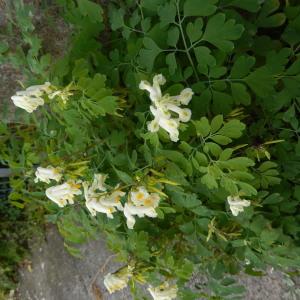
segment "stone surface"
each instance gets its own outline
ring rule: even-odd
[[[63,241],[55,227],[52,226],[47,229],[45,241],[40,244],[34,243],[32,249],[31,263],[23,267],[20,271],[20,282],[17,297],[18,300],[128,300],[132,299],[128,290],[124,290],[120,292],[109,295],[103,284],[103,279],[105,274],[116,271],[120,266],[114,259],[111,253],[106,249],[104,240],[100,239],[96,241],[92,241],[80,247],[82,252],[83,259],[76,258],[69,255],[64,248]],[[268,299],[273,300],[298,300],[288,294],[287,286],[283,280],[283,274],[277,271],[269,270],[266,277],[254,277],[243,275],[238,277],[238,281],[242,284],[246,286],[247,291],[245,296],[245,300],[264,300]],[[205,284],[206,279],[202,276],[197,276],[189,282],[191,287],[196,284],[200,285]]]
[[[103,284],[103,278],[106,273],[113,272],[119,268],[119,265],[113,261],[111,254],[107,251],[103,240],[93,241],[81,247],[83,259],[73,257],[67,253],[63,245],[63,241],[57,231],[54,227],[47,228],[46,239],[41,245],[34,244],[32,250],[31,263],[23,267],[20,271],[20,283],[17,294],[17,299],[22,300],[112,300],[131,299],[127,290],[109,296]],[[106,260],[110,259],[108,264]]]

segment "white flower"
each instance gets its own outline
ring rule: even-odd
[[[165,283],[160,286],[156,287],[149,287],[148,290],[153,298],[155,300],[169,300],[176,299],[178,290],[177,285],[168,286],[170,285],[167,283]]]
[[[12,96],[11,98],[15,106],[19,107],[25,110],[30,113],[37,109],[38,106],[44,105],[44,101],[42,97],[45,93],[50,93],[51,91],[51,84],[48,82],[44,83],[46,84],[40,85],[36,85],[28,87],[26,90],[16,92],[16,95]]]
[[[144,186],[140,186],[130,192],[129,197],[129,202],[125,203],[124,210],[124,215],[127,220],[127,227],[132,230],[136,221],[134,216],[143,217],[147,216],[153,218],[157,217],[157,214],[155,210],[159,203],[160,199],[159,195],[156,193],[149,193]]]
[[[109,273],[104,277],[104,284],[107,289],[109,292],[111,294],[126,287],[128,283],[129,279],[132,275],[132,268],[128,266],[127,268],[124,268],[117,272],[113,274]]]
[[[113,214],[116,210],[116,208],[123,211],[123,208],[120,199],[126,194],[118,189],[118,186],[110,195],[107,191],[107,188],[105,182],[107,175],[103,174],[94,174],[94,178],[93,183],[89,186],[89,182],[84,182],[83,184],[85,200],[86,200],[86,206],[92,215],[95,216],[97,212],[104,213],[106,214],[108,218],[113,218]]]
[[[192,98],[194,94],[194,93],[191,88],[187,88],[183,90],[182,90],[180,94],[181,95],[175,96],[174,96],[171,98],[180,102],[180,103],[184,105],[188,105]]]
[[[46,189],[46,196],[51,200],[57,204],[58,206],[62,207],[68,204],[73,204],[75,200],[73,200],[75,195],[81,195],[82,193],[80,189],[81,185],[78,183],[73,182],[75,181],[69,181],[59,185],[53,186]]]
[[[31,113],[35,110],[36,110],[38,106],[43,105],[44,105],[44,101],[42,98],[38,97],[33,97],[20,95],[16,95],[11,97],[12,101],[13,101],[14,105],[25,110],[29,113]]]
[[[231,211],[234,216],[237,216],[239,213],[244,211],[244,207],[246,207],[250,206],[251,202],[248,200],[241,199],[239,196],[228,196],[227,199]]]
[[[147,206],[147,207],[151,206],[155,208],[158,206],[160,198],[158,194],[156,193],[149,193],[144,186],[140,186],[130,192],[130,201],[136,206]]]
[[[51,83],[49,82],[45,82],[44,84],[40,85],[34,85],[27,88],[26,91],[30,92],[33,95],[41,96],[43,93],[44,92],[48,94],[49,93],[52,91],[51,87]]]
[[[37,182],[39,181],[44,182],[49,184],[51,179],[56,181],[59,182],[62,176],[58,168],[55,168],[51,166],[46,167],[48,168],[38,167],[35,173],[36,177],[34,181]]]
[[[124,214],[127,220],[127,226],[129,229],[133,229],[135,222],[136,222],[134,217],[132,216],[136,215],[141,218],[142,217],[146,216],[154,218],[157,217],[157,214],[154,208],[152,207],[140,206],[136,206],[132,204],[129,203],[125,203],[124,210]]]
[[[89,191],[94,193],[97,189],[101,191],[106,191],[107,189],[106,185],[105,184],[105,180],[106,180],[108,176],[107,174],[103,174],[99,173],[100,174],[94,174],[94,179]]]
[[[160,85],[164,85],[166,81],[165,77],[161,74],[157,75],[155,75],[153,79],[153,85],[152,85],[147,81],[141,81],[139,88],[143,90],[147,90],[148,91],[150,95],[149,94],[150,99],[154,102],[158,100],[162,97],[161,88],[160,90]]]
[[[179,123],[177,120],[173,119],[160,119],[159,124],[162,128],[168,132],[170,137],[171,141],[176,142],[179,140],[179,131],[178,129]]]
[[[190,121],[191,117],[191,110],[186,108],[187,109],[182,109],[179,105],[187,105],[191,100],[193,95],[193,91],[189,88],[184,89],[178,96],[162,95],[160,86],[166,83],[164,76],[160,74],[154,76],[152,85],[147,81],[142,81],[139,86],[140,89],[149,91],[149,96],[151,100],[153,105],[150,106],[150,110],[155,119],[148,123],[148,130],[151,132],[157,132],[160,127],[167,131],[169,134],[171,141],[176,142],[179,140],[179,129],[180,122],[186,122]]]

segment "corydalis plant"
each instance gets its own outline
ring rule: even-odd
[[[193,95],[193,91],[189,88],[184,89],[178,96],[171,96],[168,94],[163,95],[160,87],[166,83],[166,79],[163,75],[159,74],[154,76],[152,85],[147,81],[143,81],[139,84],[139,88],[143,90],[148,90],[150,99],[152,101],[152,105],[150,105],[150,110],[155,119],[148,123],[148,130],[151,132],[157,132],[160,127],[167,131],[170,137],[171,141],[176,142],[179,140],[179,128],[180,122],[186,122],[190,121],[191,117],[191,110],[187,108],[181,108],[180,105],[188,105]]]

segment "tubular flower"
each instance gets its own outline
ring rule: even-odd
[[[193,91],[189,88],[184,89],[179,95],[175,96],[170,96],[169,94],[163,95],[162,94],[160,86],[165,84],[166,81],[163,75],[159,74],[154,76],[152,85],[147,81],[141,81],[139,88],[143,90],[147,90],[153,105],[150,106],[150,110],[155,119],[148,123],[148,130],[151,132],[157,132],[160,127],[167,131],[172,141],[177,142],[179,139],[179,129],[180,122],[188,122],[191,118],[191,110],[187,108],[181,108],[180,105],[188,105],[193,95]],[[173,117],[174,113],[178,118]]]
[[[228,196],[227,199],[231,211],[234,216],[237,216],[239,213],[244,211],[244,207],[246,207],[250,206],[251,202],[248,200],[241,199],[239,196]]]
[[[155,300],[169,300],[176,299],[178,290],[177,285],[168,286],[170,285],[166,282],[160,286],[156,287],[149,287],[148,290],[153,298]]]
[[[123,208],[120,199],[126,194],[116,188],[117,189],[110,194],[106,192],[107,189],[105,184],[105,180],[107,177],[107,175],[101,174],[95,174],[93,182],[89,187],[89,182],[84,182],[83,184],[85,200],[86,200],[86,206],[92,215],[95,216],[97,212],[104,213],[110,218],[114,218],[112,214],[118,209],[123,211]],[[100,193],[96,190],[101,191]]]
[[[73,205],[74,201],[74,199],[73,201],[75,195],[81,195],[82,193],[80,189],[81,185],[78,183],[73,182],[75,181],[69,181],[59,185],[53,186],[46,189],[46,196],[51,200],[57,204],[58,206],[63,207],[67,205],[68,203]]]
[[[133,229],[134,225],[136,221],[134,216],[136,215],[141,218],[147,216],[153,218],[157,217],[157,214],[154,208],[158,207],[159,202],[160,198],[157,193],[149,193],[144,186],[141,186],[136,189],[131,191],[130,193],[128,202],[124,205],[124,214],[127,220],[127,225],[129,229]]]
[[[111,294],[119,290],[121,290],[127,286],[129,279],[132,275],[132,268],[128,266],[127,268],[124,268],[117,272],[112,274],[110,273],[106,274],[104,278],[104,284],[107,289],[109,292]]]
[[[25,110],[30,113],[37,109],[38,106],[44,105],[44,100],[42,97],[45,93],[47,94],[51,92],[51,84],[48,82],[44,83],[46,84],[40,85],[36,85],[28,87],[26,90],[22,91],[17,91],[15,95],[11,97],[12,100],[15,106],[19,107]]]
[[[36,177],[34,181],[37,183],[39,181],[44,182],[49,184],[50,182],[50,180],[54,180],[58,182],[61,180],[62,175],[59,170],[58,168],[55,168],[51,166],[46,167],[48,168],[38,167],[35,173]]]

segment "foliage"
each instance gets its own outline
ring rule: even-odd
[[[96,0],[56,0],[62,14],[73,29],[71,44],[64,56],[50,64],[50,54],[44,54],[32,34],[29,42],[27,32],[34,32],[34,27],[27,23],[28,10],[15,10],[24,43],[30,46],[27,52],[18,48],[16,52],[1,44],[2,59],[18,60],[22,68],[26,65],[28,85],[49,81],[59,88],[71,92],[66,102],[60,97],[46,99],[46,104],[33,114],[24,113],[22,124],[11,126],[2,123],[1,158],[13,169],[21,167],[23,171],[11,180],[13,191],[10,196],[12,203],[20,207],[37,202],[47,210],[48,220],[57,223],[67,248],[72,254],[80,256],[76,243],[81,243],[101,232],[105,233],[108,244],[124,264],[134,265],[134,274],[130,282],[133,294],[137,293],[135,282],[157,285],[163,280],[176,280],[180,299],[197,299],[201,296],[210,299],[238,299],[244,291],[226,276],[242,271],[255,276],[263,275],[262,271],[268,265],[283,269],[299,267],[300,138],[298,116],[300,112],[300,6],[294,1],[267,0],[263,1],[203,0],[172,0],[111,1],[101,7]],[[111,187],[119,183],[124,191],[143,184],[162,196],[157,210],[158,218],[138,218],[133,230],[126,228],[124,215],[118,211],[111,220],[101,213],[92,218],[84,206],[84,196],[78,196],[75,204],[61,208],[44,197],[45,184],[33,182],[35,167],[39,165],[46,166],[51,165],[63,168],[66,179],[91,181],[94,173],[109,174],[108,182]],[[148,132],[146,123],[151,120],[149,113],[150,100],[138,87],[142,79],[152,80],[154,74],[162,74],[167,78],[166,92],[175,96],[185,87],[190,87],[195,93],[190,104],[193,121],[180,125],[180,139],[178,143],[171,142],[165,131]],[[197,287],[192,291],[185,288],[185,284],[196,270],[207,273],[211,290],[208,294]],[[228,195],[239,195],[251,200],[251,205],[236,217],[232,215],[226,202]],[[20,50],[25,60],[20,61]]]

